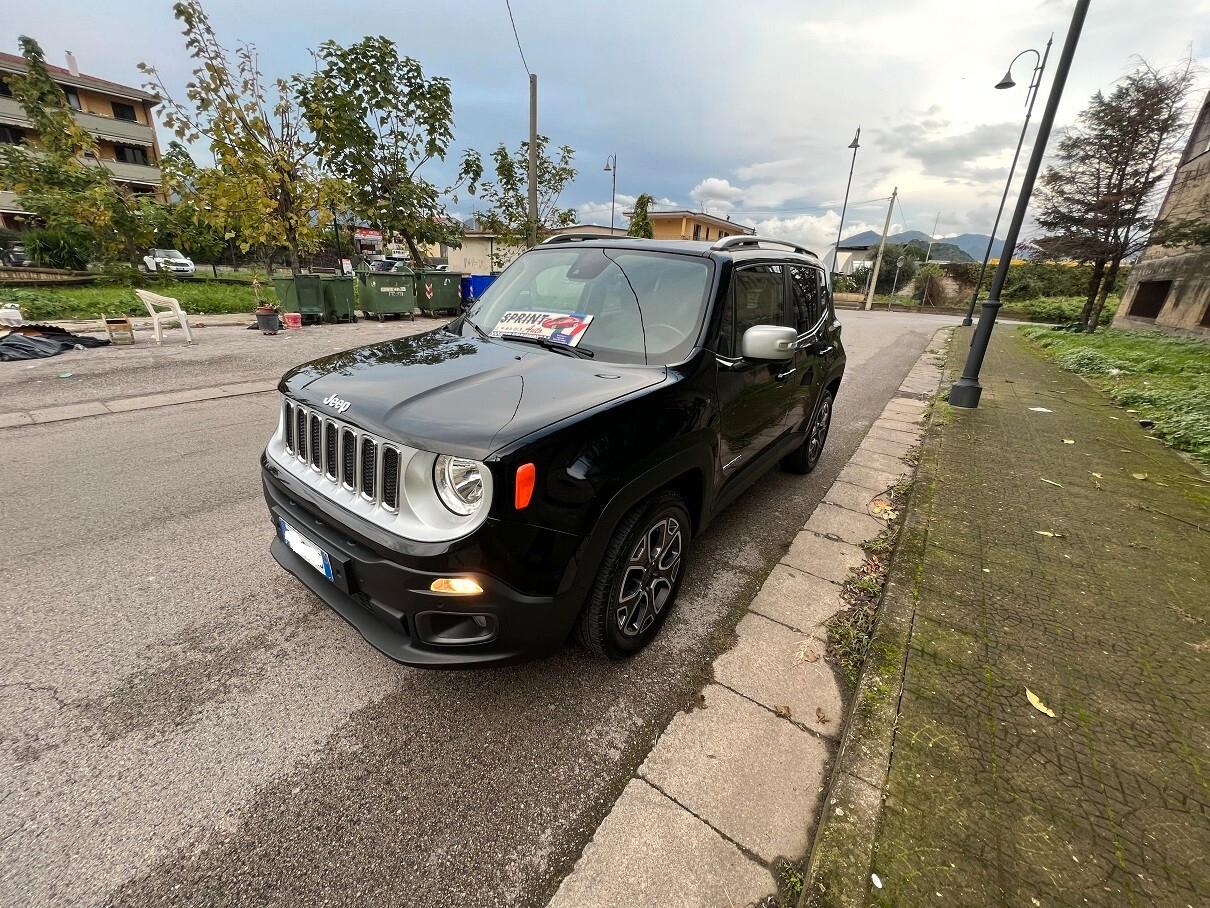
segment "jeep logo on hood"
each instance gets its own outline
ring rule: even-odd
[[[323,403],[343,414],[350,408],[351,403],[335,395],[331,395],[324,399]]]

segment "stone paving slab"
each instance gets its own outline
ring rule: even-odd
[[[920,434],[919,430],[909,430],[895,429],[883,424],[875,423],[866,437],[870,437],[902,442],[913,446],[919,443]]]
[[[879,535],[885,526],[880,520],[868,514],[824,502],[817,506],[804,528],[808,531],[854,545],[859,545],[863,542]]]
[[[884,490],[876,491],[838,479],[825,494],[823,502],[873,516],[880,520],[884,519],[874,510],[874,503],[880,499]]]
[[[841,608],[840,585],[780,563],[775,566],[750,605],[750,610],[802,632],[817,628]]]
[[[551,908],[619,908],[632,905],[673,906],[680,908],[716,908],[723,905],[747,906],[774,888],[771,873],[705,823],[641,779],[632,779],[583,853],[572,874],[565,879],[550,904]]]
[[[819,737],[775,716],[772,712],[715,683],[704,690],[704,706],[676,715],[639,770],[640,776],[733,841],[768,862],[777,857],[802,854],[809,840],[809,818],[814,816],[824,782],[827,748]]]
[[[902,475],[908,471],[902,458],[878,453],[859,447],[849,463],[894,475]]]
[[[845,482],[865,488],[874,493],[879,493],[895,485],[899,480],[902,474],[898,472],[892,472],[884,470],[876,470],[850,462],[842,470],[838,477],[840,481]]]
[[[855,545],[834,540],[808,532],[798,534],[781,562],[831,582],[840,583],[846,579],[850,570],[859,567],[864,561],[864,552]]]
[[[859,450],[866,450],[901,458],[912,450],[914,446],[905,442],[897,442],[871,435],[867,436],[859,445]]]
[[[715,681],[822,736],[835,738],[839,735],[844,705],[840,686],[834,673],[823,659],[824,641],[792,630],[757,614],[748,613],[736,628],[737,644],[715,661]]]

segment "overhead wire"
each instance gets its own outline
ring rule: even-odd
[[[510,0],[505,0],[506,6],[510,20],[517,48],[527,75],[532,75],[527,63],[522,47],[512,10]]]

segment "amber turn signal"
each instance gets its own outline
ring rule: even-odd
[[[526,508],[531,500],[535,482],[535,467],[533,463],[527,463],[517,467],[515,485],[515,509],[520,510]]]
[[[470,578],[455,577],[453,578],[439,578],[432,581],[430,588],[432,592],[460,595],[469,595],[483,593],[482,587],[474,580]]]

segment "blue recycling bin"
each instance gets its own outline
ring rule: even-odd
[[[463,278],[463,299],[477,301],[488,287],[496,280],[497,275],[493,274],[487,275],[472,275]]]

